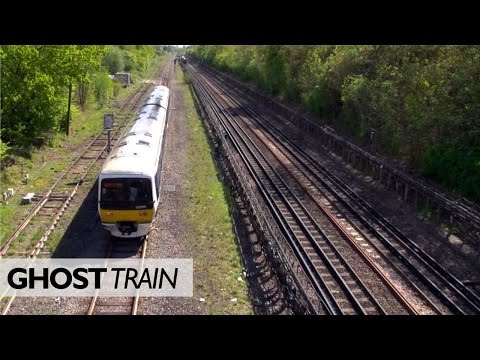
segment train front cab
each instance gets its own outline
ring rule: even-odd
[[[103,227],[116,237],[129,238],[141,237],[148,234],[152,222],[154,218],[158,204],[158,197],[159,189],[156,180],[152,185],[152,179],[143,177],[113,177],[104,177],[100,181],[99,211]]]

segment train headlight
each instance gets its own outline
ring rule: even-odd
[[[107,211],[106,214],[108,216],[112,216],[113,214],[113,212]]]

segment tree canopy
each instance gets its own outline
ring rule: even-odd
[[[115,46],[93,45],[75,45],[63,46],[41,45],[25,46],[12,45],[0,47],[1,87],[1,137],[0,158],[4,157],[9,148],[16,147],[26,148],[32,145],[42,145],[47,137],[66,126],[69,87],[73,86],[75,102],[83,109],[90,98],[102,107],[113,93],[114,85],[108,74],[123,71],[129,71],[136,75],[149,69],[155,56],[165,50],[147,45],[125,45]]]
[[[30,143],[56,127],[62,126],[67,105],[66,91],[68,84],[88,81],[94,72],[99,69],[101,58],[104,52],[104,46],[49,46],[37,45],[35,46],[2,46],[0,50],[1,76],[2,140],[8,142]]]
[[[217,46],[192,46],[189,50],[190,54],[206,62],[237,75],[245,80],[252,81],[273,94],[304,105],[327,122],[345,130],[361,141],[367,138],[370,129],[376,129],[382,152],[420,168],[424,174],[441,181],[452,188],[480,200],[480,46],[256,46]]]

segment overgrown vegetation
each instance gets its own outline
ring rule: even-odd
[[[273,94],[304,105],[327,122],[344,129],[361,141],[367,141],[370,129],[375,129],[382,152],[421,169],[424,174],[442,182],[449,187],[480,201],[480,99],[480,46],[276,46],[194,46],[189,49],[189,54],[254,83]]]

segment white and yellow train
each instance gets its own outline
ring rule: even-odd
[[[131,128],[119,141],[117,145],[106,159],[99,177],[98,196],[98,208],[102,224],[113,236],[132,238],[146,235],[155,216],[159,201],[161,186],[161,172],[164,146],[169,109],[169,88],[157,85],[142,105]]]

